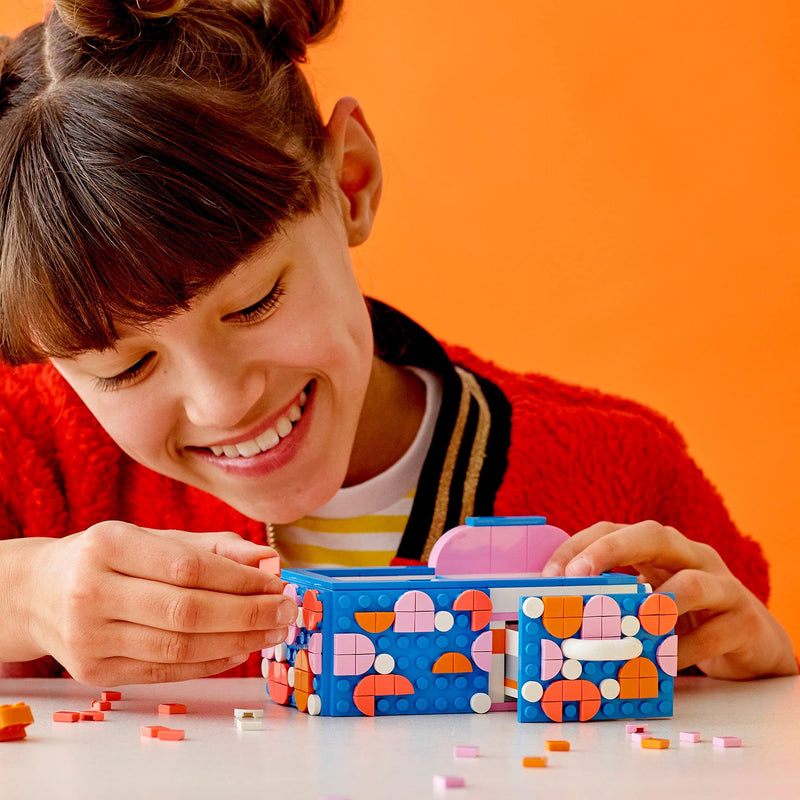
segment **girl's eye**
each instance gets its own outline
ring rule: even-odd
[[[96,378],[95,381],[99,389],[104,391],[118,389],[134,382],[140,375],[146,366],[151,360],[155,356],[155,352],[149,352],[133,365],[124,371],[114,376],[105,378],[101,377]]]
[[[268,294],[256,303],[238,311],[223,317],[223,321],[242,321],[246,323],[254,322],[259,320],[267,315],[279,305],[281,299],[285,293],[281,282],[279,280],[273,287]]]

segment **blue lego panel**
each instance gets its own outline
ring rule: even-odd
[[[673,714],[673,688],[677,665],[677,637],[673,634],[677,611],[673,595],[665,593],[639,593],[585,597],[520,598],[518,638],[518,721],[523,722],[574,721],[667,717]]]
[[[307,691],[297,692],[298,669],[308,675],[310,662],[315,661],[318,668],[312,670],[311,688],[317,697],[318,713],[334,716],[443,713],[465,713],[488,702],[488,663],[484,654],[491,645],[484,636],[482,653],[473,652],[478,639],[488,628],[491,610],[487,591],[437,585],[420,592],[415,581],[374,591],[305,588],[295,570],[297,597],[305,607],[306,593],[317,591],[313,602],[322,604],[322,618],[314,630],[300,630],[291,644],[279,651],[280,664],[269,665],[278,688],[270,687],[270,695],[279,702],[287,702],[303,710],[311,710]],[[311,659],[312,635],[320,633],[321,653],[317,659]],[[283,684],[291,684],[294,677],[295,686],[289,698]]]
[[[465,518],[465,524],[472,527],[512,527],[521,526],[546,525],[546,517],[540,516],[488,517],[477,517],[471,516]]]

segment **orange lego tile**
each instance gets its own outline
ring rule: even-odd
[[[168,730],[168,728],[164,726],[155,725],[157,726],[142,726],[140,729],[140,736],[147,738],[157,738],[159,731]]]
[[[524,757],[522,760],[522,767],[536,767],[541,768],[547,766],[547,757]]]
[[[669,739],[649,738],[641,739],[641,745],[643,749],[669,749]]]
[[[187,709],[186,705],[179,703],[163,703],[158,705],[158,713],[170,715],[175,714],[187,714]]]
[[[185,739],[185,731],[180,729],[175,729],[165,728],[157,732],[157,738],[162,741],[179,741]]]
[[[545,740],[545,748],[549,751],[570,751],[570,742],[563,740]]]
[[[59,711],[53,713],[52,720],[55,722],[60,722],[73,723],[79,721],[81,715],[77,712],[67,711]]]

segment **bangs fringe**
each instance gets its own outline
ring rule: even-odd
[[[178,84],[113,81],[104,85],[72,78],[7,116],[0,148],[0,174],[11,176],[0,196],[0,229],[3,233],[0,275],[1,358],[14,365],[112,347],[117,339],[116,324],[141,325],[186,309],[193,297],[211,287],[293,217],[314,211],[320,203],[319,165],[322,161],[325,133],[320,120],[304,122],[318,132],[300,143],[274,115],[275,103],[243,108],[242,97],[222,89],[206,89],[200,103]],[[273,108],[273,115],[265,120],[263,108]],[[264,141],[267,129],[273,142]]]

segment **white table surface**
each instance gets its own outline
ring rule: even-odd
[[[0,703],[28,702],[36,719],[24,741],[0,742],[0,800],[55,798],[118,800],[150,798],[309,798],[340,797],[358,800],[441,798],[552,798],[709,800],[743,798],[776,800],[800,798],[800,678],[784,678],[745,683],[730,683],[701,678],[677,678],[673,719],[648,721],[652,735],[670,740],[669,750],[644,750],[630,742],[623,722],[518,724],[514,713],[348,718],[311,717],[267,700],[263,679],[208,679],[175,684],[122,687],[123,699],[114,703],[103,722],[53,723],[53,711],[87,709],[100,691],[61,679],[0,680]],[[233,717],[234,707],[265,708],[262,731],[237,731]],[[546,768],[522,768],[522,757],[545,754],[544,739],[570,740],[571,752],[550,752]],[[141,738],[140,726],[159,724],[185,729],[185,741],[169,742]],[[434,791],[433,778],[437,773],[464,777],[466,788]],[[156,707],[163,702],[185,702],[189,712],[184,716],[159,717]],[[715,734],[741,737],[741,749],[723,749],[711,746]],[[455,745],[478,745],[481,753],[478,759],[454,759]],[[703,740],[697,744],[679,743],[680,731],[700,731]]]

